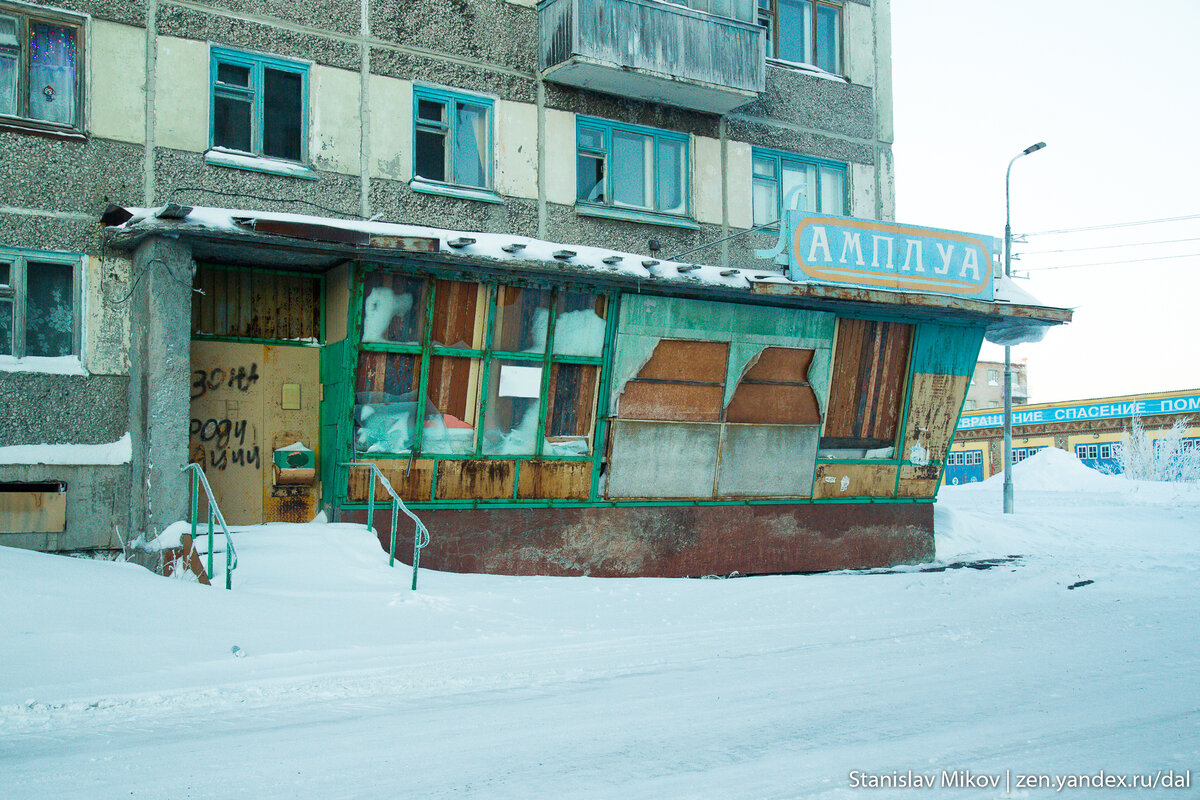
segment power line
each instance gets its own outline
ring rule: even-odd
[[[1070,248],[1057,250],[1025,251],[1021,252],[1021,256],[1063,253],[1097,250],[1145,246],[1146,247],[1167,244],[1200,241],[1200,237],[1188,238],[1137,243],[1115,244],[1086,247]]]
[[[1025,272],[1045,271],[1054,270],[1104,266],[1108,265],[1129,264],[1187,258],[1193,258],[1200,257],[1200,253],[1189,254],[1155,257],[1140,259],[1133,259],[1104,262],[1098,262],[1081,264],[1044,267],[1037,267],[1021,270]]]
[[[1028,236],[1037,236],[1061,234],[1135,226],[1171,222],[1200,219],[1200,214],[1194,214],[1184,216],[1118,223],[1076,228],[1024,233]]]

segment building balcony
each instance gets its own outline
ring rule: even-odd
[[[749,21],[718,15],[659,0],[544,0],[539,6],[540,42],[540,67],[546,80],[605,93],[722,115],[757,98],[765,89],[765,29],[753,22],[753,5],[743,3]]]

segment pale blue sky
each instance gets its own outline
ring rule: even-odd
[[[1026,253],[1014,270],[1200,253],[1200,109],[1200,61],[1195,57],[1194,38],[1200,27],[1200,1],[1161,0],[1139,5],[1101,0],[1008,0],[1004,4],[940,0],[892,0],[898,221],[1003,236],[1004,176],[1009,159],[1033,142],[1046,140],[1048,147],[1015,163],[1012,180],[1012,221],[1015,234],[1193,215],[1193,220],[1034,238],[1013,250]],[[1200,322],[1200,255],[1195,257],[1037,272],[1021,285],[1047,303],[1077,308],[1074,324],[1050,332],[1042,343],[1014,348],[1014,358],[1028,358],[1032,402],[1200,387]],[[1044,251],[1190,238],[1199,241],[1059,253]],[[1003,358],[1003,350],[985,345],[984,358]]]

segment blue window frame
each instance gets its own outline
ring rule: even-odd
[[[799,156],[780,151],[753,148],[753,220],[755,226],[771,224],[782,218],[785,202],[792,202],[790,207],[805,211],[842,216],[846,215],[847,195],[847,167],[844,163],[816,158]]]
[[[20,357],[30,356],[51,357],[78,355],[80,350],[81,255],[76,254],[0,247],[0,355]]]
[[[308,65],[264,55],[213,47],[211,53],[211,73],[210,144],[212,148],[260,157],[303,163],[307,161],[307,134]]]
[[[767,57],[787,61],[813,65],[826,72],[840,74],[842,70],[842,9],[841,4],[822,0],[758,0],[758,21],[767,31]]]
[[[413,175],[416,180],[489,191],[493,185],[493,99],[453,92],[437,88],[417,86],[413,90]]]
[[[579,116],[577,120],[577,204],[686,218],[690,212],[689,161],[689,139],[687,134]]]

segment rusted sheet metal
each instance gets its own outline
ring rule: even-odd
[[[861,447],[884,447],[893,442],[898,427],[913,326],[901,323],[854,319],[839,319],[828,410],[824,434],[830,446]]]
[[[721,429],[720,424],[649,422],[618,420],[613,425],[610,474],[607,486],[608,497],[618,498],[712,498],[715,486],[717,458]]]
[[[913,376],[902,456],[906,459],[916,463],[927,461],[944,461],[964,397],[967,391],[970,378],[965,375],[955,376],[917,373]]]
[[[754,362],[745,372],[742,380],[804,383],[808,383],[808,370],[814,358],[815,350],[800,348],[766,347],[759,354]]]
[[[318,277],[299,273],[292,275],[214,268],[202,265],[197,268],[194,284],[199,291],[193,293],[192,330],[194,335],[283,340],[318,341],[320,334],[320,282]]]
[[[720,459],[717,493],[720,498],[743,497],[807,497],[811,495],[819,436],[819,426],[802,427],[729,424],[725,426]]]
[[[254,218],[246,224],[253,232],[285,236],[307,240],[351,244],[365,246],[370,244],[370,235],[363,231],[328,225],[305,222]]]
[[[1073,314],[1071,309],[988,302],[944,295],[916,293],[810,283],[787,283],[774,281],[751,281],[752,294],[785,297],[797,297],[871,303],[883,305],[949,309],[992,317],[1016,317],[1057,324],[1070,322]]]
[[[370,247],[405,251],[410,252],[437,252],[440,248],[440,240],[436,238],[371,234],[368,241]]]
[[[889,464],[874,465],[866,464],[819,464],[816,469],[816,476],[812,496],[817,499],[844,499],[874,497],[894,497],[897,474],[897,467]]]
[[[565,499],[586,500],[590,498],[592,472],[593,466],[591,462],[581,461],[525,461],[520,464],[517,495],[518,499]]]
[[[725,384],[729,347],[727,342],[662,339],[657,345],[652,355],[636,376],[641,379]]]
[[[512,499],[514,495],[515,481],[515,462],[508,460],[443,460],[438,462],[437,473],[436,500]]]
[[[619,417],[625,419],[700,422],[716,422],[720,420],[724,393],[723,385],[704,385],[633,380],[627,383],[619,403]]]
[[[387,459],[369,460],[377,466],[380,471],[404,501],[425,502],[431,500],[435,461],[430,460],[414,460],[410,469],[408,460]],[[347,496],[348,502],[368,502],[372,473],[366,468],[350,469]],[[380,481],[375,480],[375,495],[377,502],[390,502],[390,498]]]
[[[761,574],[879,567],[932,560],[934,553],[934,523],[932,503],[849,504],[518,509],[430,509],[420,513],[433,535],[431,545],[423,551],[421,565],[437,570],[525,575],[566,575],[679,577],[718,574]],[[379,508],[374,522],[382,547],[388,546],[389,511]],[[402,526],[396,553],[411,552],[411,533]],[[366,511],[349,512],[350,521],[365,522]]]
[[[902,465],[900,469],[898,492],[898,497],[915,498],[930,498],[935,497],[941,474],[941,467],[936,465]]]
[[[752,383],[744,382],[738,386],[726,412],[728,422],[797,425],[820,425],[820,416],[814,391],[807,385]]]

